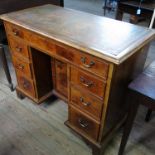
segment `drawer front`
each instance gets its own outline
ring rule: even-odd
[[[68,60],[73,62],[75,64],[93,73],[95,73],[100,76],[104,78],[105,79],[107,79],[108,75],[109,68],[109,64],[107,62],[99,60],[99,59],[88,54],[85,54],[79,51],[73,49],[67,48],[65,48],[57,46],[56,49],[56,53],[62,57],[63,57]]]
[[[76,58],[76,54],[79,55],[77,54],[79,53],[75,53],[67,48],[59,47],[61,46],[56,46],[56,53],[57,55],[62,57],[68,60],[69,61],[74,62],[74,61]]]
[[[13,56],[12,57],[12,58],[15,69],[19,71],[30,78],[32,78],[31,70],[30,63],[25,62],[20,59],[20,58]]]
[[[100,61],[96,58],[87,54],[82,53],[80,54],[79,54],[76,60],[76,63],[80,65],[82,67],[92,72],[93,73],[95,73],[101,76],[105,79],[107,79],[108,75],[109,66],[108,63],[107,63],[103,61],[102,62]]]
[[[71,103],[82,110],[82,111],[86,112],[91,116],[94,118],[99,121],[101,117],[101,113],[103,104],[100,100],[95,97],[91,95],[86,92],[79,91],[79,90],[73,87],[71,87]],[[86,94],[88,95],[85,95]]]
[[[105,88],[106,84],[105,82],[100,80],[96,78],[90,74],[87,74],[82,71],[78,70],[77,69],[72,67],[71,70],[71,82],[85,89],[86,90],[87,90],[102,98],[104,97]]]
[[[13,37],[9,36],[8,38],[11,49],[11,51],[13,55],[22,56],[28,58],[29,58],[29,53],[27,47],[23,42],[18,40]]]
[[[55,76],[55,89],[64,96],[67,97],[68,95],[68,90],[67,75],[67,64],[61,61],[57,60],[55,60],[55,75],[52,76]]]
[[[4,22],[7,33],[13,36],[21,38],[24,38],[24,33],[20,27],[13,24],[12,24],[5,22],[5,24]]]
[[[33,81],[25,77],[21,74],[18,72],[17,73],[17,79],[19,88],[20,88],[31,96],[34,97],[35,97],[35,91]]]
[[[99,128],[100,125],[89,118],[78,111],[72,107],[70,107],[70,109],[69,114],[70,112],[69,119],[70,123],[75,127],[88,136],[96,140],[97,140],[98,136]]]
[[[55,54],[55,46],[53,42],[49,39],[45,37],[43,37],[34,33],[32,33],[28,31],[24,31],[24,39],[29,42],[30,45],[37,48],[38,49],[39,49],[46,52],[48,51],[48,53],[52,55]]]

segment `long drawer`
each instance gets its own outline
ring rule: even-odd
[[[71,88],[71,104],[75,106],[80,109],[80,110],[85,112],[98,121],[100,121],[103,104],[103,101],[100,100],[93,96],[88,93],[87,93],[84,91],[82,91],[78,89],[73,86]]]
[[[56,54],[62,57],[83,68],[84,69],[85,69],[98,75],[105,79],[107,79],[108,75],[109,65],[106,61],[101,60],[95,57],[88,54],[86,54],[72,48],[72,49],[67,48],[58,46],[56,46]]]
[[[71,106],[70,105],[69,116],[69,122],[81,132],[82,132],[91,138],[93,138],[93,139],[97,140],[98,136],[99,128],[100,124],[89,118],[85,115]]]

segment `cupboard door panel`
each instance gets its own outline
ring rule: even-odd
[[[52,76],[55,76],[55,88],[57,92],[58,92],[62,95],[66,97],[68,96],[68,91],[67,84],[68,86],[67,79],[67,64],[61,61],[57,60],[55,60],[55,67],[54,65],[55,69],[55,75]]]

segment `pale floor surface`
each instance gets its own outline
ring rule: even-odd
[[[38,106],[34,104],[28,99],[20,100],[16,97],[16,93],[9,90],[2,67],[0,62],[0,155],[91,155],[91,149],[73,132],[64,125],[64,123],[67,119],[67,105],[63,102],[59,100],[54,102],[48,101]],[[139,110],[138,115],[134,124],[134,127],[130,136],[126,150],[126,155],[155,155],[155,113],[153,113],[151,121],[149,123],[145,123],[144,120],[146,109],[141,106]],[[105,155],[117,155],[121,137],[122,133],[120,130],[113,139],[110,143],[105,151]],[[147,60],[148,65],[155,57],[154,50],[155,44],[153,43],[150,49]],[[65,2],[71,5],[75,2],[79,7],[82,5],[78,4],[83,1],[81,0],[65,0]],[[89,4],[95,2],[97,7],[97,3],[95,0],[91,0],[88,4],[88,0],[84,0],[83,3],[83,7],[87,5],[91,6],[95,8],[94,5]],[[14,85],[16,82],[12,65],[9,63],[10,68],[13,79]]]

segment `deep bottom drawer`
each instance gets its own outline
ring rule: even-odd
[[[91,138],[95,139],[96,141],[98,137],[99,128],[99,124],[96,122],[92,120],[80,112],[76,110],[76,109],[71,106],[70,106],[69,110],[70,110],[69,112],[70,116],[69,114],[69,119],[70,123],[82,132]]]
[[[25,77],[21,74],[20,75],[17,71],[17,76],[18,86],[24,91],[30,95],[30,96],[35,97],[35,91],[33,81]]]

